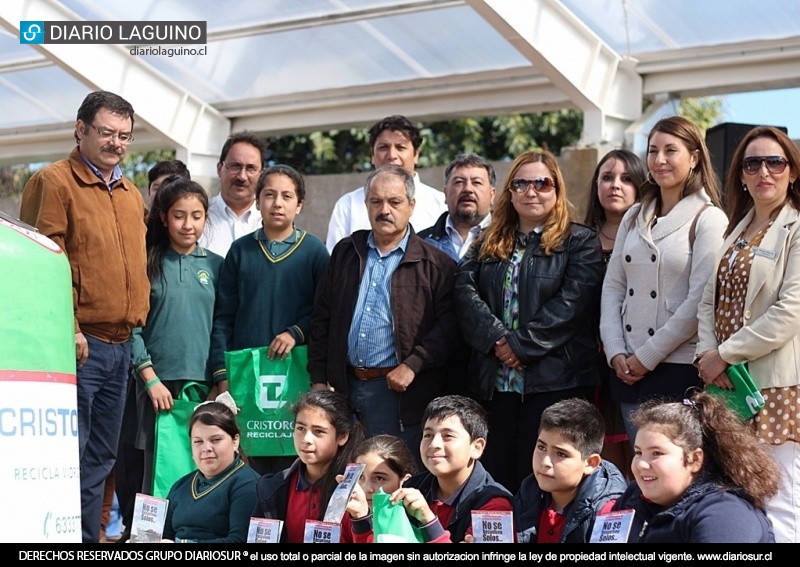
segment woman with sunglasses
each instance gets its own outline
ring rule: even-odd
[[[646,163],[649,173],[640,190],[640,202],[629,209],[621,223],[603,283],[600,332],[606,358],[616,377],[611,380],[611,400],[619,402],[630,443],[636,438],[636,428],[629,416],[642,403],[655,397],[666,401],[679,401],[685,398],[687,389],[703,385],[693,364],[697,331],[697,307],[712,271],[712,259],[721,245],[727,219],[720,207],[718,182],[702,135],[696,125],[683,117],[673,116],[659,120],[649,133]]]
[[[464,258],[456,277],[455,292],[462,332],[471,349],[468,379],[470,394],[488,409],[493,442],[488,443],[481,461],[494,478],[513,493],[518,489],[522,479],[530,474],[531,458],[543,410],[554,402],[577,396],[591,402],[598,379],[595,357],[596,347],[595,333],[591,324],[600,292],[603,263],[598,235],[590,228],[571,222],[567,189],[555,156],[547,151],[528,151],[516,158],[496,199],[491,222]]]
[[[800,490],[800,309],[800,180],[800,150],[782,131],[771,127],[757,127],[747,133],[734,153],[725,188],[730,219],[723,244],[713,264],[714,270],[699,307],[699,340],[696,351],[699,373],[705,383],[732,388],[725,371],[729,365],[745,362],[767,404],[751,421],[755,433],[770,449],[782,469],[778,495],[767,502],[767,512],[772,521],[777,542],[800,542],[800,508],[796,505]]]

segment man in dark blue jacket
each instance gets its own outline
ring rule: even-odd
[[[533,474],[524,479],[514,501],[515,520],[518,543],[589,543],[596,515],[610,511],[616,501],[626,489],[626,482],[620,471],[611,462],[603,462],[600,457],[605,433],[605,425],[601,414],[595,406],[581,398],[570,398],[556,403],[544,410],[532,459]]]
[[[445,168],[445,199],[448,211],[442,214],[433,226],[420,231],[419,236],[429,243],[444,251],[458,263],[464,255],[481,230],[487,226],[491,219],[491,208],[495,195],[496,176],[493,166],[481,156],[474,154],[460,154]]]
[[[421,231],[419,235],[423,240],[446,253],[458,264],[481,231],[488,225],[491,219],[491,209],[496,191],[496,176],[493,166],[481,156],[474,154],[460,154],[445,168],[445,198],[448,211],[442,214],[434,225]],[[452,338],[457,345],[446,365],[446,377],[444,393],[451,394],[467,394],[466,379],[471,350],[460,332]]]

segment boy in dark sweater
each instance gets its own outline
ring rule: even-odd
[[[614,503],[626,489],[626,482],[620,471],[611,463],[602,461],[600,454],[605,433],[605,426],[602,416],[596,407],[583,399],[571,398],[553,404],[542,413],[540,428],[532,459],[533,474],[525,479],[514,499],[514,510],[517,538],[520,543],[588,543],[596,515],[610,511]]]
[[[479,461],[485,447],[488,429],[485,411],[479,403],[463,396],[450,395],[436,398],[429,403],[423,415],[423,430],[420,448],[421,459],[428,472],[414,476],[390,496],[393,503],[401,501],[423,535],[426,542],[435,543],[462,542],[466,536],[472,537],[472,511],[513,511],[512,495],[492,478]]]

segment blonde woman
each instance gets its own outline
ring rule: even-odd
[[[599,298],[603,264],[599,238],[593,229],[571,222],[567,189],[555,155],[545,151],[528,151],[516,158],[496,199],[491,222],[467,254],[456,276],[456,299],[462,332],[472,350],[467,383],[471,396],[481,402],[488,411],[493,442],[488,443],[482,461],[492,476],[514,494],[523,478],[530,474],[530,463],[542,412],[551,404],[567,398],[578,397],[592,401],[598,377],[595,361],[596,339],[591,323]]]

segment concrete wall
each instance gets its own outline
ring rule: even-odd
[[[338,175],[307,176],[307,201],[296,224],[325,241],[329,216],[337,199],[345,193],[363,184],[368,174],[336,174]],[[574,219],[581,222],[585,214],[591,176],[600,158],[613,147],[609,146],[600,148],[563,148],[559,160],[567,186]],[[421,180],[427,184],[437,188],[442,188],[444,184],[444,166],[418,170]],[[0,210],[14,217],[18,217],[20,196],[0,197]],[[497,174],[497,184],[501,186],[511,166],[510,162],[492,162]],[[213,194],[218,193],[218,179],[196,179]],[[795,141],[800,147],[800,140]]]

